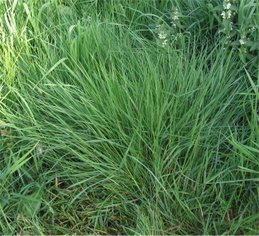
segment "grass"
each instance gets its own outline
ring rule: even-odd
[[[148,22],[156,22],[151,16],[165,11],[177,1],[37,1],[0,1],[1,11],[2,39],[0,43],[0,186],[0,230],[2,234],[191,234],[258,234],[259,204],[258,194],[259,168],[258,77],[253,77],[244,68],[235,52],[227,52],[220,39],[215,39],[211,45],[200,33],[182,37],[177,45],[161,47],[154,38],[154,33],[149,30]]]

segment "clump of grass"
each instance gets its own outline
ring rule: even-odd
[[[246,76],[235,55],[228,53],[216,43],[213,50],[205,44],[197,53],[195,42],[189,38],[182,38],[181,47],[163,47],[149,40],[137,31],[132,17],[131,26],[117,22],[113,14],[109,22],[109,14],[105,13],[101,20],[95,15],[93,3],[76,2],[67,6],[54,0],[40,8],[40,1],[31,1],[30,5],[17,5],[16,10],[20,17],[30,17],[26,23],[28,31],[23,31],[26,40],[16,36],[10,52],[15,59],[15,73],[10,84],[4,71],[9,69],[4,62],[1,69],[0,130],[0,148],[2,157],[0,161],[0,230],[5,234],[194,234],[256,234],[259,208],[258,195],[258,123],[258,90],[254,80]],[[79,5],[93,10],[90,20],[83,21]],[[11,45],[1,41],[1,51]],[[50,22],[45,11],[54,13]],[[52,21],[57,24],[52,27],[48,24]],[[111,0],[110,7],[117,5]]]

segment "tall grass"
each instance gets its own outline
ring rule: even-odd
[[[227,53],[219,41],[215,40],[213,45],[203,44],[195,36],[182,38],[180,45],[162,47],[143,33],[145,20],[139,22],[141,17],[167,8],[174,1],[69,1],[29,2],[16,1],[0,4],[9,13],[2,17],[2,28],[6,36],[0,43],[1,58],[0,115],[0,229],[3,234],[207,234],[258,234],[258,149],[259,132],[258,121],[258,84],[243,68],[234,52]],[[123,9],[125,4],[130,10],[124,23],[120,15],[113,14],[114,9]],[[15,29],[11,33],[5,21],[11,22]],[[89,15],[84,15],[84,9],[88,9]]]

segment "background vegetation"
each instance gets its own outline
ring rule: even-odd
[[[258,234],[259,206],[259,144],[258,39],[259,5],[257,0],[214,0],[27,0],[0,0],[0,228],[1,234],[220,234]]]

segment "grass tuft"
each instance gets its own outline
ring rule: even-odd
[[[259,171],[258,80],[244,69],[235,51],[225,51],[224,42],[215,39],[211,44],[199,35],[207,29],[202,29],[194,35],[183,35],[177,44],[164,46],[154,40],[147,21],[154,23],[153,15],[158,17],[176,1],[68,1],[0,1],[0,217],[0,233],[6,234],[152,234],[258,234],[259,205],[258,178]]]

